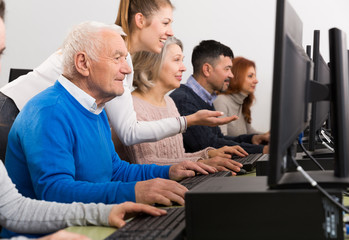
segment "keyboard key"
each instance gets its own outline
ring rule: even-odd
[[[141,239],[139,240],[146,239],[176,239],[184,233],[185,225],[185,214],[184,207],[179,207],[175,208],[167,208],[167,215],[156,217],[150,216],[145,214],[141,214],[135,217],[132,221],[128,222],[125,226],[119,229],[105,239],[106,240]]]
[[[255,168],[257,160],[265,154],[259,153],[255,154],[249,154],[249,155],[245,157],[241,157],[234,155],[232,158],[232,160],[234,160],[242,164],[243,164],[243,169],[245,169],[247,171],[252,171],[254,167]]]
[[[213,177],[221,177],[230,176],[232,175],[230,171],[221,171],[212,174],[204,175],[199,175],[197,176],[184,179],[183,180],[179,182],[181,184],[190,190],[191,189],[196,186],[205,181]]]

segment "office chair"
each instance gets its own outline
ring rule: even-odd
[[[0,109],[1,113],[0,120],[0,158],[4,163],[5,159],[5,156],[8,138],[8,135],[14,121],[19,112],[19,111],[13,100],[9,98],[2,93],[0,91]],[[9,78],[9,82],[10,82],[18,78],[19,76],[24,75],[33,70],[29,69],[15,69],[11,68],[10,71]]]
[[[10,82],[16,79],[20,76],[24,75],[33,70],[31,69],[24,69],[12,68],[10,69],[9,78],[9,82]]]

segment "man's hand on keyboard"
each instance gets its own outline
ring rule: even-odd
[[[160,216],[166,214],[166,211],[155,207],[143,204],[130,202],[123,202],[125,203],[114,205],[112,208],[109,214],[108,221],[110,226],[114,226],[119,228],[125,225],[125,223],[124,219],[129,219],[127,218],[133,217],[138,213],[144,212],[150,215],[156,216]]]
[[[136,202],[141,203],[149,204],[153,204],[158,203],[167,206],[171,206],[172,202],[176,202],[181,205],[184,205],[184,194],[188,189],[175,181],[165,179],[158,178],[145,181],[141,181],[137,182],[135,186],[135,190]]]
[[[179,181],[185,178],[195,176],[197,173],[206,174],[217,172],[217,168],[204,164],[205,163],[186,161],[184,161],[177,164],[175,164],[170,167],[169,174],[170,179],[177,181]]]
[[[252,137],[251,142],[254,144],[256,144],[269,143],[270,137],[270,132],[267,132],[263,134],[257,134]]]
[[[269,152],[269,143],[267,146],[266,144],[263,148],[263,154],[268,154]]]
[[[215,167],[218,171],[231,171],[232,173],[232,175],[236,175],[236,172],[239,172],[241,167],[243,166],[242,164],[235,161],[230,158],[225,158],[217,156],[216,157],[207,159],[199,160],[199,161],[211,166]]]
[[[232,155],[236,155],[242,157],[246,157],[248,154],[243,148],[237,145],[235,146],[225,146],[218,149],[210,150],[208,152],[208,156],[211,158],[218,156],[220,157],[227,158],[231,158]]]

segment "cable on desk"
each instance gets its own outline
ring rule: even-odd
[[[302,142],[303,133],[302,135],[301,133],[298,139],[298,143],[300,147],[301,147],[303,151],[322,171],[326,171],[325,170],[317,160],[306,150]],[[297,164],[298,166],[298,163]]]
[[[318,131],[318,136],[319,140],[321,143],[323,145],[332,152],[334,152],[334,148],[333,137],[327,134],[326,130],[325,130],[321,128],[320,134]],[[322,139],[324,138],[327,142],[327,143]],[[330,146],[331,145],[333,146]]]
[[[320,186],[318,184],[312,177],[308,175],[308,173],[304,171],[304,170],[297,162],[294,157],[290,157],[297,168],[297,172],[298,170],[307,180],[311,185],[312,186],[316,188],[324,195],[334,204],[345,212],[348,213],[349,213],[349,209],[345,207],[345,206],[338,202],[324,189]]]

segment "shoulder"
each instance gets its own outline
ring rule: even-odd
[[[183,84],[181,84],[179,88],[175,89],[170,95],[171,97],[174,96],[187,94],[190,91],[188,90],[192,90],[190,88]]]
[[[194,91],[190,88],[183,84],[181,84],[181,86],[177,89],[173,91],[170,95],[170,96],[175,102],[178,101],[190,98],[190,99],[196,95]]]
[[[231,97],[227,94],[219,94],[216,99],[217,100],[225,100],[230,98]]]
[[[21,112],[28,114],[31,116],[41,117],[45,117],[45,118],[49,117],[53,118],[57,117],[59,118],[66,114],[71,112],[71,108],[76,104],[71,100],[73,97],[69,95],[63,87],[59,84],[55,84],[55,85],[48,88],[35,96],[26,104]]]
[[[136,110],[137,115],[137,119],[138,119],[138,115],[141,114],[145,113],[149,111],[151,111],[151,105],[149,103],[142,99],[137,96],[133,95],[132,94],[133,101],[133,105],[135,112]]]
[[[174,101],[171,97],[167,96],[165,96],[165,100],[167,105],[169,109],[174,110],[178,111],[177,110],[177,109],[176,105]]]
[[[225,94],[221,94],[219,95],[218,95],[214,102],[214,104],[223,104],[228,102],[229,100],[230,102],[229,97],[229,96]]]
[[[28,102],[23,109],[24,111],[26,108],[35,107],[40,108],[45,106],[49,106],[55,104],[61,95],[61,91],[53,86],[52,86],[41,92],[35,96],[30,100]]]
[[[140,98],[132,94],[132,98],[134,107],[142,105],[142,103],[145,101]]]

